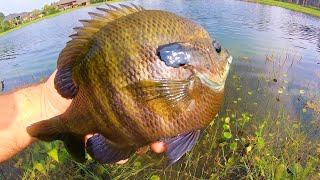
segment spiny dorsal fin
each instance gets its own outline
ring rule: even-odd
[[[121,5],[121,9],[112,5],[106,5],[111,9],[100,8],[96,8],[101,11],[105,14],[101,14],[92,12],[89,13],[92,19],[90,20],[79,20],[85,26],[73,28],[77,32],[71,35],[72,40],[66,43],[66,47],[60,53],[57,65],[58,72],[57,73],[54,80],[55,87],[59,94],[64,98],[71,99],[75,97],[78,91],[78,87],[72,76],[72,65],[79,60],[80,60],[87,54],[90,47],[91,40],[95,33],[97,33],[103,27],[110,22],[127,15],[138,12],[143,10],[143,8],[132,4],[132,7]]]
[[[89,12],[89,14],[91,16],[91,20],[80,20],[84,27],[77,27],[73,29],[77,32],[69,37],[73,38],[71,41],[67,42],[66,47],[62,51],[59,56],[58,63],[58,70],[62,68],[63,66],[72,64],[82,57],[86,54],[89,48],[89,44],[90,40],[96,32],[97,32],[108,23],[124,16],[144,10],[141,6],[139,6],[132,4],[129,6],[121,4],[117,8],[116,6],[107,4],[110,9],[102,8],[96,8],[104,14]]]

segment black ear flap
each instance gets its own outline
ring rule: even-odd
[[[176,68],[184,65],[189,63],[192,57],[192,54],[193,48],[190,44],[186,43],[172,43],[170,44],[169,44],[161,46],[157,49],[157,53],[160,59],[165,62],[166,65],[169,66]]]

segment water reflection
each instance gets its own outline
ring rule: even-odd
[[[16,58],[15,57],[15,50],[13,48],[7,47],[3,47],[3,49],[0,49],[0,56],[1,54],[0,58],[0,62],[2,60],[7,60]]]
[[[299,24],[295,22],[290,22],[289,20],[289,25],[287,26],[282,26],[283,29],[284,27],[284,32],[288,34],[285,34],[291,36],[298,38],[299,39],[313,41],[313,40],[315,41],[318,39],[320,31],[320,29],[312,25]]]
[[[252,8],[248,7],[248,14],[256,14],[256,17],[246,18],[242,19],[242,20],[250,29],[254,29],[260,31],[266,31],[270,30],[271,27],[272,29],[272,23],[273,23],[271,19],[272,17],[272,11],[270,11],[270,7],[266,6],[262,8],[258,6],[256,8]]]

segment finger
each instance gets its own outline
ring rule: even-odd
[[[92,137],[94,134],[89,134],[84,137],[85,145],[87,144],[88,139]]]
[[[159,141],[159,142],[152,143],[150,146],[151,150],[155,152],[156,153],[161,153],[165,151],[167,147],[166,143],[162,142]]]
[[[149,146],[145,146],[141,148],[136,152],[136,154],[141,155],[141,154],[145,154],[150,148]]]

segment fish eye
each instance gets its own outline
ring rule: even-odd
[[[221,51],[221,46],[217,41],[213,41],[213,45],[217,53],[220,53]]]

